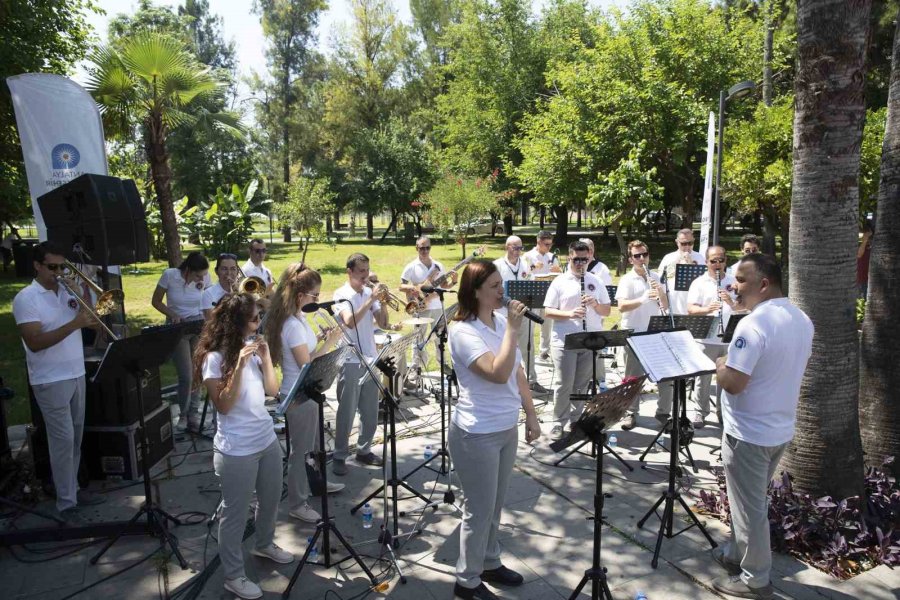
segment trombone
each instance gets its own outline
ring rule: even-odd
[[[122,309],[124,300],[124,291],[116,289],[105,291],[70,262],[65,260],[65,270],[63,274],[56,276],[57,282],[61,285],[72,295],[82,308],[91,314],[100,324],[111,339],[116,341],[120,338],[104,323],[101,317],[109,315]],[[95,306],[91,307],[73,287],[77,278],[81,278],[97,296]]]
[[[246,276],[240,266],[237,268],[241,277],[232,284],[232,293],[246,293],[251,295],[257,301],[263,298],[266,293],[266,286],[264,281],[260,278],[256,276]]]

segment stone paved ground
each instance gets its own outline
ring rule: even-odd
[[[519,456],[507,499],[501,532],[505,564],[524,574],[527,582],[521,588],[497,591],[502,598],[537,600],[568,598],[591,561],[592,525],[590,521],[594,484],[594,462],[587,456],[575,455],[561,467],[549,466],[554,457],[544,437],[532,448],[520,442]],[[601,552],[615,599],[632,599],[640,589],[652,600],[719,598],[709,582],[722,574],[708,556],[709,545],[696,528],[663,542],[658,569],[650,566],[659,521],[653,516],[641,530],[635,524],[665,489],[667,455],[660,451],[649,454],[646,469],[640,468],[637,457],[654,436],[653,394],[646,394],[638,429],[617,433],[620,451],[635,470],[629,473],[614,460],[606,458],[603,485],[611,497],[606,500]],[[106,581],[101,580],[136,563],[154,550],[154,540],[136,535],[121,540],[95,567],[88,562],[94,548],[82,549],[51,562],[25,563],[15,560],[8,549],[0,549],[0,598],[66,598],[90,584],[96,585],[76,596],[81,599],[156,598],[183,588],[216,554],[216,541],[200,516],[189,519],[199,522],[174,529],[190,568],[183,572],[173,561],[163,566],[153,557]],[[393,600],[448,600],[452,599],[453,567],[458,551],[459,512],[447,504],[419,519],[413,516],[400,517],[400,531],[422,530],[401,545],[396,556],[407,583],[401,584],[395,570],[386,570],[374,529],[363,529],[359,515],[351,516],[348,510],[383,481],[381,471],[351,463],[345,490],[330,499],[339,529],[364,557],[364,562],[382,578],[388,577],[389,589],[368,597],[388,596]],[[220,498],[212,471],[211,444],[206,439],[181,437],[174,455],[154,470],[154,486],[168,512],[212,513]],[[842,583],[788,556],[776,555],[773,582],[780,598],[801,600],[900,599],[900,574],[883,566]],[[304,569],[291,595],[295,600],[361,598],[369,587],[362,570],[346,561],[333,568],[315,566]],[[408,399],[403,402],[404,419],[399,423],[398,461],[402,475],[420,463],[425,443],[440,446],[437,404]],[[142,485],[92,483],[93,489],[107,491],[109,502],[86,511],[93,521],[128,519],[142,500]],[[681,481],[687,501],[700,488],[713,488],[714,480],[709,468],[718,458],[711,454],[721,430],[710,426],[700,431],[691,447],[698,470]],[[282,594],[296,566],[283,566],[247,556],[247,573],[261,584],[267,599]],[[314,527],[289,518],[283,503],[276,538],[281,546],[301,555]],[[436,482],[435,474],[424,468],[407,480],[417,489],[442,499],[447,479]],[[196,598],[232,598],[223,590],[221,569],[215,569]],[[721,542],[727,533],[723,523],[700,516],[714,539]],[[33,561],[53,556],[15,548],[18,559]],[[552,370],[539,362],[539,379],[550,388]],[[423,504],[418,500],[402,500],[400,509],[412,511]],[[14,526],[21,528],[37,523],[31,516],[18,519]],[[331,389],[326,419],[333,420],[335,403]],[[376,524],[383,514],[382,504],[376,503]],[[455,480],[451,482],[458,502],[461,496]],[[683,512],[678,509],[678,523],[685,525]]]

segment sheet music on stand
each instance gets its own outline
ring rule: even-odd
[[[668,331],[672,329],[672,319],[674,319],[674,329],[687,329],[695,339],[702,340],[708,338],[712,328],[715,324],[715,317],[710,315],[687,315],[659,316],[651,316],[647,331],[651,332]]]
[[[686,264],[677,264],[675,272],[675,291],[688,291],[692,282],[698,277],[706,273],[708,269],[706,265]]]
[[[307,385],[315,382],[321,392],[330,388],[337,376],[340,368],[350,351],[349,347],[343,346],[317,358],[303,366],[294,384],[285,398],[280,401],[274,413],[278,416],[284,415],[292,403],[303,404],[309,399],[304,392]]]
[[[511,280],[503,282],[504,293],[512,299],[520,301],[526,304],[529,308],[536,309],[543,309],[546,295],[552,282],[548,280],[531,280]]]
[[[633,334],[627,339],[627,343],[643,367],[651,380],[655,383],[707,374],[715,372],[715,363],[703,353],[701,346],[697,344],[689,331],[683,329],[674,331],[648,332]]]
[[[417,332],[412,332],[398,339],[387,343],[381,350],[376,358],[368,364],[373,370],[381,368],[378,365],[392,359],[395,365],[399,364],[402,358],[406,355],[410,348],[416,344],[418,337]],[[369,369],[367,369],[365,374],[360,378],[359,383],[360,386],[364,385],[372,378]]]
[[[737,325],[742,319],[751,313],[744,313],[738,314],[732,313],[729,318],[727,326],[723,334],[722,339],[722,343],[730,343],[734,335]]]

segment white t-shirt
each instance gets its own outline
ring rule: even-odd
[[[157,285],[166,290],[166,304],[170,309],[174,310],[180,318],[190,320],[202,318],[202,298],[204,289],[211,285],[208,273],[202,282],[186,282],[178,268],[169,268],[163,272]]]
[[[688,291],[688,304],[695,304],[703,308],[719,299],[716,279],[710,276],[708,272],[693,281]],[[735,287],[735,278],[727,274],[721,280],[721,288],[730,294],[732,299],[736,298]],[[726,329],[732,312],[732,308],[726,303],[722,303],[722,327]],[[721,342],[714,327],[711,335],[706,338],[708,341]],[[718,311],[709,316],[718,317]]]
[[[234,456],[245,456],[265,450],[271,443],[276,441],[272,419],[265,407],[265,392],[261,367],[261,359],[253,357],[245,363],[241,377],[241,385],[238,399],[227,414],[219,412],[217,417],[218,427],[214,440],[215,449],[223,454]],[[204,381],[215,378],[221,380],[223,367],[223,355],[218,352],[209,352],[203,362],[202,375]]]
[[[801,382],[811,352],[814,327],[807,315],[784,297],[762,302],[739,322],[728,350],[726,365],[751,377],[743,392],[735,396],[725,391],[722,399],[724,432],[732,437],[757,445],[770,447],[789,442],[794,434],[795,418]]]
[[[661,279],[663,273],[667,271],[668,296],[670,312],[676,315],[683,315],[687,314],[687,299],[688,291],[676,291],[674,286],[676,271],[675,267],[679,262],[683,253],[679,251],[674,251],[664,256],[660,264],[658,271]],[[691,250],[691,255],[696,264],[706,265],[705,257],[697,251]]]
[[[536,248],[525,253],[522,257],[525,261],[531,275],[538,275],[549,274],[552,265],[559,266],[559,260],[551,251],[543,254]],[[537,263],[541,263],[542,266],[533,268]]]
[[[371,304],[369,317],[360,319],[356,324],[356,328],[350,327],[344,327],[345,333],[345,338],[350,340],[361,352],[368,359],[373,359],[377,357],[377,351],[374,337],[375,325],[375,314],[381,310],[381,303],[376,300]],[[347,299],[351,301],[353,313],[357,312],[366,300],[372,293],[372,289],[364,286],[359,294],[348,283],[346,283],[333,293],[332,300]],[[350,310],[345,302],[333,305],[333,312],[340,321],[340,314]],[[347,356],[346,362],[355,363],[360,362],[354,353]]]
[[[649,325],[650,318],[661,314],[656,300],[647,299],[637,308],[631,311],[622,312],[621,329],[633,329],[636,333],[646,331]],[[638,299],[650,290],[650,286],[633,269],[621,277],[616,292],[615,298],[617,302]],[[659,275],[649,270],[647,275],[653,280],[659,282]]]
[[[740,260],[739,260],[730,266],[726,269],[726,273],[730,275],[735,276],[736,275],[736,271],[740,262]]]
[[[505,256],[492,261],[499,271],[503,282],[512,281],[523,280],[527,279],[529,274],[527,265],[525,261],[520,255],[516,265],[510,264]],[[505,306],[495,311],[505,316],[507,315],[507,309]]]
[[[50,332],[72,321],[78,313],[80,306],[75,298],[61,284],[56,292],[45,288],[34,280],[30,285],[20,291],[13,300],[13,315],[17,325],[35,322],[41,322],[41,332]],[[82,377],[85,373],[81,330],[75,330],[58,343],[38,352],[32,352],[24,342],[29,381],[33,385],[50,383]]]
[[[426,281],[429,275],[432,275],[432,280],[437,278],[440,274],[444,273],[444,267],[439,261],[432,260],[431,266],[427,266],[419,259],[417,258],[405,266],[401,275],[401,282],[418,285]],[[435,293],[428,301],[426,305],[426,309],[431,310],[440,310],[441,306],[440,300]]]
[[[603,285],[608,286],[613,285],[613,280],[609,269],[602,261],[598,261],[589,272],[595,275],[600,280]]]
[[[292,349],[305,344],[309,353],[314,352],[317,344],[316,336],[306,320],[292,315],[285,320],[281,333],[282,350],[281,363],[283,376],[280,391],[281,395],[287,395],[290,391],[300,374],[300,367],[295,360]]]
[[[214,308],[221,299],[227,293],[220,283],[216,283],[216,284],[205,289],[202,294],[201,299],[201,305],[203,310],[210,310]]]
[[[581,305],[581,280],[568,271],[552,281],[545,299],[544,307],[557,309],[565,311],[572,310]],[[567,319],[563,320],[553,319],[553,325],[550,346],[564,348],[566,335],[583,331],[582,319]],[[584,279],[584,293],[597,299],[600,304],[610,304],[610,300],[605,286],[597,277],[590,273],[586,273]],[[585,321],[588,331],[601,331],[603,327],[603,318],[591,308],[587,308]]]
[[[258,266],[253,264],[252,260],[248,260],[241,268],[242,271],[247,278],[253,276],[258,277],[264,281],[267,288],[274,282],[274,280],[272,273],[263,263]]]
[[[519,410],[522,400],[517,383],[517,372],[522,359],[520,351],[516,349],[515,367],[506,383],[500,384],[491,382],[474,373],[470,367],[475,360],[489,352],[496,356],[499,352],[506,329],[506,318],[494,312],[494,330],[487,326],[477,318],[452,324],[449,330],[451,355],[458,381],[460,393],[456,409],[453,413],[453,422],[462,429],[470,433],[492,433],[506,430],[517,426]]]

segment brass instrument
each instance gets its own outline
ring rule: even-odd
[[[339,320],[326,310],[320,308],[313,313],[313,322],[321,333],[317,337],[320,341],[324,341],[327,337],[330,330],[336,328],[340,330],[342,341],[346,344],[350,344],[346,330],[340,325]]]
[[[380,302],[387,305],[393,310],[399,312],[402,304],[404,307],[404,311],[412,315],[418,310],[418,302],[405,302],[392,293],[385,284],[374,284],[370,282],[365,285],[373,290],[373,296]]]
[[[251,295],[257,301],[263,298],[266,293],[266,284],[261,278],[254,276],[246,276],[240,266],[237,268],[241,277],[232,284],[232,293],[246,293]]]
[[[116,289],[105,291],[70,262],[66,259],[64,274],[56,276],[57,282],[61,285],[73,296],[83,309],[89,312],[101,325],[112,341],[119,339],[107,325],[100,318],[122,310],[124,299],[124,291]],[[73,287],[77,278],[81,278],[97,296],[95,306],[91,307]]]

